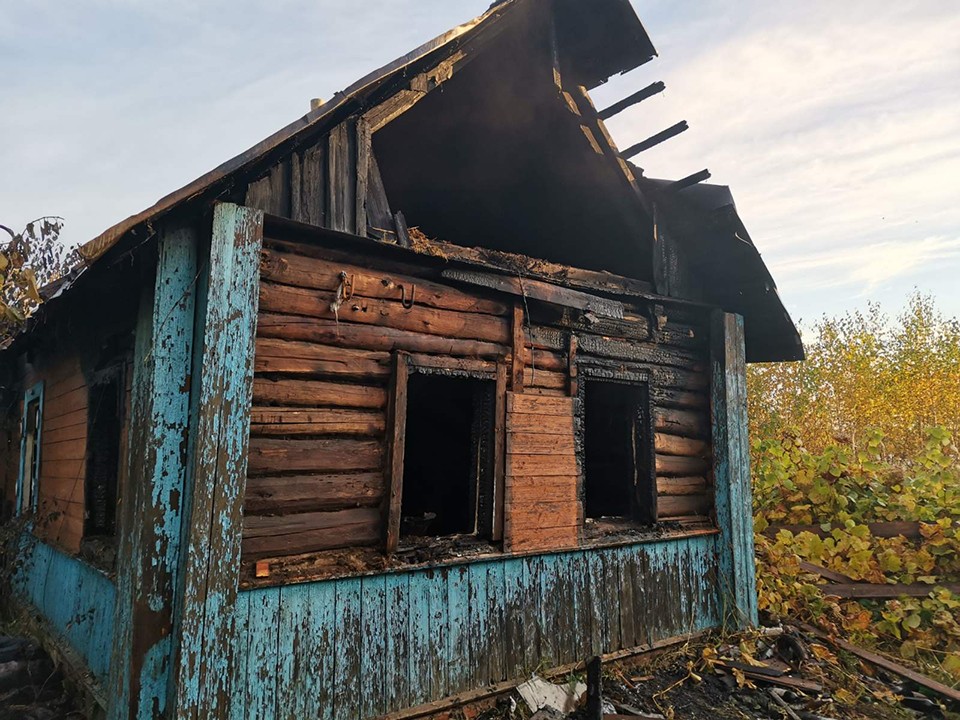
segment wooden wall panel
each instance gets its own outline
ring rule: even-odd
[[[68,556],[59,550],[30,536],[24,536],[21,559],[14,582],[14,591],[19,597],[32,605],[44,616],[59,639],[74,649],[100,683],[105,683],[109,669],[116,597],[115,586],[105,575],[79,560]]]
[[[71,553],[78,551],[83,534],[86,457],[88,388],[81,368],[79,355],[68,355],[49,365],[39,364],[28,373],[27,382],[31,385],[41,380],[45,383],[36,531],[45,540]],[[19,457],[19,446],[15,450]]]
[[[579,501],[577,493],[579,472],[574,443],[574,398],[508,393],[506,411],[506,490],[504,536],[505,549],[509,551],[547,550],[574,547],[578,543],[580,522]]]
[[[384,265],[359,257],[348,262],[334,252],[325,258],[323,248],[268,239],[262,254],[259,316],[243,545],[244,559],[273,558],[324,550],[381,543],[385,529],[378,511],[384,501],[387,421],[387,386],[391,376],[393,350],[471,359],[505,357],[509,352],[511,304],[415,274],[415,266]]]
[[[244,591],[238,597],[233,645],[234,678],[231,717],[285,718],[318,717],[330,720],[365,720],[508,679],[521,679],[540,666],[552,667],[596,654],[652,643],[717,626],[721,620],[716,578],[716,535],[703,536],[522,558],[505,558],[364,577]]]

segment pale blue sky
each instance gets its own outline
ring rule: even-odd
[[[617,116],[609,125],[621,148],[685,118],[691,130],[636,159],[651,177],[678,177],[708,167],[715,182],[731,185],[741,214],[768,264],[795,319],[840,312],[876,300],[894,312],[914,286],[935,295],[943,311],[960,314],[960,4],[938,0],[686,1],[632,0],[661,57],[593,92],[600,107],[656,80],[666,81],[667,92]],[[126,0],[0,2],[0,222],[14,227],[45,213],[65,216],[64,240],[81,243],[243,150],[307,111],[310,97],[328,97],[371,70],[486,9],[489,0],[251,0],[205,2]]]

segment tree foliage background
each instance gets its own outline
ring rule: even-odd
[[[19,331],[25,321],[42,303],[41,289],[67,274],[78,262],[78,255],[58,241],[64,219],[54,216],[47,216],[28,223],[23,230],[17,232],[2,224],[0,228],[10,239],[0,247],[0,348]]]
[[[869,647],[890,652],[951,684],[960,682],[960,593],[943,586],[960,582],[960,457],[954,440],[960,437],[960,322],[942,316],[932,298],[916,292],[896,318],[889,318],[874,304],[864,312],[823,319],[815,326],[805,362],[750,366],[748,378],[760,609],[775,617],[791,617],[814,621]],[[926,596],[883,600],[845,600],[832,596],[821,578],[800,568],[801,559],[840,573],[862,583],[929,585]],[[883,521],[919,521],[920,539],[873,537],[868,524]],[[769,531],[772,526],[820,525],[826,537],[811,532]],[[850,685],[849,694],[853,700],[870,690]]]

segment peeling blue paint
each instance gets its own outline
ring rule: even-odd
[[[712,319],[711,400],[713,435],[716,516],[721,532],[719,550],[719,578],[716,584],[724,609],[724,622],[731,627],[737,628],[758,624],[758,616],[754,552],[752,496],[748,430],[744,326],[742,316],[717,312]]]
[[[717,535],[709,535],[521,558],[507,557],[448,566],[239,592],[233,641],[234,672],[231,717],[284,718],[317,717],[335,720],[370,718],[504,680],[523,676],[543,661],[553,664],[586,658],[593,651],[604,653],[719,626],[721,619],[718,597],[712,590],[717,568]],[[642,631],[624,635],[619,621],[623,613]],[[625,578],[631,578],[630,593],[621,587]]]
[[[104,574],[78,559],[65,554],[29,534],[22,537],[20,557],[21,563],[14,580],[14,592],[23,600],[35,607],[61,641],[73,649],[100,683],[104,682],[108,673],[113,633],[113,611],[117,594],[113,584]]]

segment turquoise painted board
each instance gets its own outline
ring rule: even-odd
[[[715,502],[717,521],[721,531],[718,584],[723,593],[725,623],[736,628],[758,624],[758,617],[753,530],[752,490],[749,466],[750,461],[748,431],[744,325],[742,316],[716,311],[711,320],[711,400],[714,456]]]
[[[593,652],[607,653],[633,642],[640,645],[720,625],[721,611],[714,579],[717,571],[717,535],[710,535],[521,558],[499,558],[464,564],[239,592],[233,646],[234,666],[248,669],[234,684],[232,717],[285,718],[298,716],[342,720],[367,719],[507,679],[521,677],[542,662],[548,665],[583,659]]]
[[[113,632],[113,618],[116,596],[115,586],[104,574],[78,559],[67,555],[30,535],[24,535],[22,541],[21,563],[14,586],[20,598],[34,606],[60,640],[77,653],[100,683],[104,683],[107,677]]]

